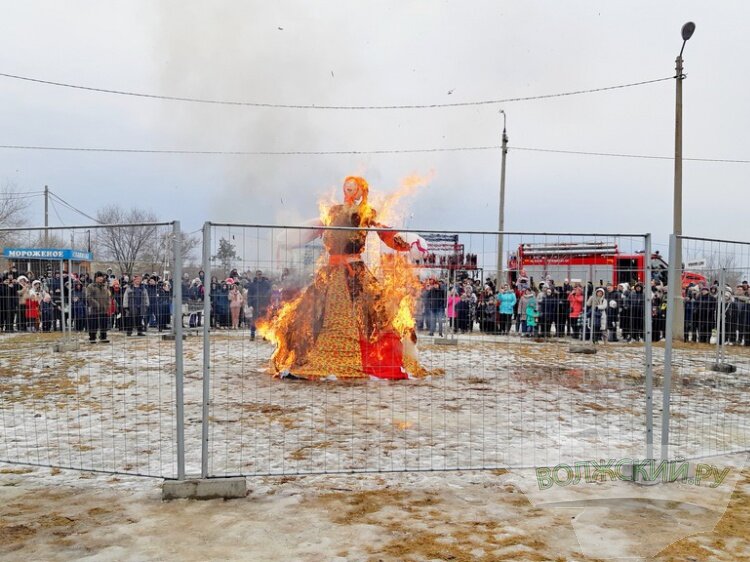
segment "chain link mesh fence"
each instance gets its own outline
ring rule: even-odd
[[[650,305],[642,288],[652,270],[646,236],[529,234],[400,232],[394,245],[393,231],[338,228],[299,228],[208,224],[205,230],[204,263],[208,300],[205,328],[209,399],[206,403],[205,472],[209,476],[467,469],[551,465],[562,461],[647,455],[647,378],[650,367]],[[396,332],[395,345],[388,347],[388,332]],[[500,276],[496,264],[503,240]]]

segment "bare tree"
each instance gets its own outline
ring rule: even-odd
[[[119,267],[121,272],[132,276],[136,265],[140,265],[145,259],[150,262],[154,256],[146,256],[157,242],[158,231],[157,227],[146,223],[155,223],[158,219],[153,212],[135,208],[127,210],[117,205],[108,205],[97,211],[97,220],[102,224],[123,226],[111,226],[97,230],[96,244],[97,250],[103,259],[114,261]]]
[[[709,282],[720,279],[722,269],[724,269],[724,278],[725,284],[734,287],[738,284],[743,274],[742,269],[736,265],[736,255],[728,252],[713,252],[704,257],[706,264],[700,273],[704,274]]]
[[[22,226],[26,221],[27,218],[26,213],[30,203],[30,198],[25,196],[17,191],[15,184],[6,181],[0,189],[0,228],[4,227],[9,228]],[[6,232],[0,231],[0,246],[5,246],[12,243],[14,237],[12,232]]]
[[[173,242],[174,244],[174,235],[172,231],[162,231],[155,236],[149,242],[144,250],[142,262],[145,268],[151,271],[162,271],[173,263],[174,255]],[[191,257],[194,250],[199,245],[201,241],[200,237],[181,232],[181,255],[183,263],[187,262]]]

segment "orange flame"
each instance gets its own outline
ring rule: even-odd
[[[414,316],[422,286],[405,253],[383,251],[383,247],[375,233],[371,233],[370,242],[366,244],[364,260],[374,275],[373,285],[364,293],[377,296],[373,304],[377,311],[378,325],[374,327],[375,333],[367,333],[360,336],[374,341],[381,333],[395,334],[414,349],[416,324]],[[277,372],[293,369],[297,358],[290,342],[283,339],[292,335],[298,339],[296,344],[302,343],[313,345],[313,307],[307,304],[303,293],[257,322],[257,332],[264,338],[272,343],[276,348],[272,356],[272,368]],[[360,219],[360,226],[386,225],[397,218],[397,208],[402,198],[412,194],[421,187],[428,185],[434,175],[430,173],[426,177],[413,174],[402,179],[396,191],[376,200],[375,206],[371,206],[368,201],[361,202],[357,208]],[[338,198],[332,193],[318,201],[320,221],[323,226],[332,226],[334,218],[334,206],[339,205]],[[318,288],[327,286],[329,280],[322,265],[328,261],[328,256],[324,255],[320,258],[314,283]]]
[[[380,198],[375,198],[375,205],[379,209],[378,216],[378,220],[383,223],[390,224],[394,224],[401,221],[403,217],[403,206],[398,203],[405,197],[412,195],[420,188],[425,187],[431,183],[435,175],[434,171],[430,171],[428,174],[423,176],[415,173],[401,179],[398,187],[395,191]]]

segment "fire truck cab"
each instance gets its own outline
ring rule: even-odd
[[[637,282],[645,283],[646,257],[643,252],[631,253],[621,253],[616,244],[603,242],[583,242],[579,243],[535,243],[521,244],[516,253],[510,255],[508,264],[509,281],[514,282],[522,272],[537,283],[551,278],[557,286],[567,280],[585,283],[590,281],[596,286],[610,283],[617,284],[624,283],[633,284]],[[652,279],[660,280],[666,285],[668,266],[666,262],[658,252],[651,254]],[[683,287],[686,283],[686,277],[690,278],[688,282],[706,279],[698,274],[686,272],[683,276]]]

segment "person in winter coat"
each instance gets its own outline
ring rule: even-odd
[[[746,280],[744,283],[737,286],[735,298],[737,304],[738,326],[738,346],[742,341],[745,347],[750,347],[750,285],[749,287]]]
[[[131,337],[134,327],[138,336],[144,336],[148,326],[148,318],[149,310],[152,310],[148,291],[142,283],[142,279],[141,275],[137,274],[133,276],[132,282],[126,289],[123,296],[123,308],[125,317],[126,335]]]
[[[637,283],[631,292],[629,292],[627,301],[625,306],[629,319],[630,330],[626,341],[644,341],[644,316],[645,296],[643,292],[643,284]]]
[[[17,329],[15,325],[19,309],[19,294],[20,287],[13,275],[9,273],[0,287],[0,296],[3,300],[2,318],[0,318],[2,322],[2,327],[5,332],[13,332]]]
[[[17,300],[18,304],[17,321],[17,327],[18,331],[23,332],[27,331],[27,316],[26,312],[27,302],[31,288],[31,284],[26,276],[22,275],[18,277],[17,290]]]
[[[527,337],[532,337],[537,329],[538,324],[539,312],[537,306],[537,298],[531,289],[527,289],[526,293],[522,299],[522,303],[525,304],[525,318],[523,321],[525,327],[524,330],[524,335]]]
[[[580,322],[584,304],[584,298],[583,289],[580,285],[576,285],[568,297],[569,313],[569,319],[574,339],[579,339],[581,326]]]
[[[157,281],[156,276],[150,276],[144,286],[144,287],[148,294],[149,303],[145,322],[147,326],[156,327],[157,325],[158,306],[157,289]]]
[[[86,308],[84,291],[83,286],[80,282],[75,282],[73,288],[71,295],[71,309],[72,327],[78,332],[83,332],[86,328]]]
[[[593,295],[589,297],[586,304],[588,317],[591,319],[591,341],[596,342],[602,340],[602,328],[605,317],[608,304],[605,294],[605,289],[602,287],[597,287]]]
[[[89,335],[89,341],[95,344],[98,332],[100,342],[104,343],[108,342],[107,335],[108,324],[109,324],[108,314],[110,307],[110,294],[105,282],[105,277],[103,273],[99,271],[94,275],[94,283],[87,286],[86,292],[87,315]]]
[[[683,336],[684,342],[697,342],[698,335],[696,323],[695,302],[699,292],[698,287],[691,285],[685,290],[684,301],[684,325]]]
[[[40,304],[43,297],[43,292],[41,286],[41,282],[38,280],[34,280],[31,285],[31,287],[27,294],[26,303],[26,309],[27,329],[33,332],[39,331],[40,311]]]
[[[438,328],[439,336],[443,337],[443,316],[445,308],[446,295],[441,283],[437,280],[432,280],[427,297],[427,316],[429,335],[433,337],[436,327]]]
[[[712,332],[716,324],[716,313],[717,301],[715,297],[710,294],[709,288],[704,286],[701,289],[699,297],[695,300],[694,309],[695,322],[698,330],[698,339],[699,343],[709,343]]]
[[[42,298],[40,305],[41,329],[42,332],[51,332],[55,321],[55,307],[50,294],[45,292]]]
[[[612,283],[608,283],[606,296],[607,302],[606,317],[607,337],[607,341],[612,342],[618,342],[617,332],[617,328],[619,317],[619,312],[622,306],[622,295],[617,287],[615,287]]]
[[[499,308],[499,334],[509,334],[512,321],[513,314],[517,299],[515,293],[507,283],[503,287],[502,292],[498,294]]]
[[[244,304],[244,299],[241,291],[238,285],[233,283],[227,294],[229,308],[231,317],[231,329],[236,330],[239,328],[240,314]]]
[[[448,297],[447,297],[446,314],[449,323],[448,328],[453,330],[454,334],[457,332],[456,319],[456,304],[461,300],[456,289],[452,288],[449,293]]]
[[[666,313],[667,305],[666,294],[661,288],[657,288],[653,291],[652,300],[652,321],[653,341],[660,341],[666,337]]]
[[[555,323],[555,330],[559,333],[562,327],[558,324],[559,298],[553,288],[549,287],[545,289],[545,295],[539,306],[540,314],[539,320],[540,330],[540,335],[545,338],[551,337],[551,326]]]
[[[125,322],[123,306],[123,298],[124,292],[119,280],[115,279],[111,281],[111,290],[114,302],[114,311],[112,317],[114,327],[121,331],[122,331],[125,325]]]
[[[725,288],[726,302],[725,307],[726,313],[726,318],[725,322],[726,332],[726,341],[734,346],[742,343],[742,336],[740,332],[741,314],[740,312],[741,308],[736,294],[729,285]],[[738,285],[737,290],[742,288]]]
[[[461,333],[465,333],[470,330],[471,318],[471,300],[468,293],[464,292],[456,306],[456,326]]]
[[[229,327],[229,299],[228,301],[229,285],[224,282],[217,285],[216,289],[212,291],[212,298],[214,306],[215,323],[217,328],[222,328]]]
[[[157,316],[157,327],[159,332],[166,330],[170,320],[172,292],[170,283],[168,281],[164,281],[157,284],[156,298],[157,300],[156,312]]]
[[[735,322],[736,311],[734,295],[730,287],[725,287],[725,290],[718,293],[717,300],[717,308],[721,306],[723,300],[723,313],[724,317],[719,319],[720,324],[717,325],[717,332],[720,344],[726,342],[734,345],[736,341],[736,327]],[[721,315],[721,307],[719,312]]]
[[[491,334],[496,333],[497,325],[497,302],[491,290],[487,292],[490,294],[485,294],[482,302],[481,321],[481,328],[483,332]]]

